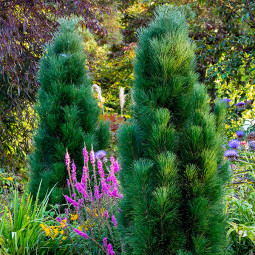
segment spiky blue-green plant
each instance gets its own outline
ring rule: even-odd
[[[60,26],[51,43],[45,47],[45,55],[41,58],[39,73],[39,81],[41,85],[38,95],[37,107],[36,108],[38,116],[38,127],[34,135],[34,150],[30,158],[31,174],[30,191],[35,194],[42,179],[42,183],[40,197],[44,197],[47,190],[50,190],[55,184],[51,197],[51,203],[59,203],[67,189],[66,182],[68,175],[65,164],[65,153],[67,149],[71,157],[77,165],[77,169],[82,169],[83,163],[82,149],[85,143],[89,147],[93,144],[95,150],[106,148],[109,138],[109,130],[108,125],[98,121],[100,110],[95,99],[91,93],[91,83],[85,68],[86,57],[83,46],[81,37],[76,29],[77,25],[77,19],[64,19],[60,22]]]
[[[223,187],[228,175],[228,166],[223,163],[222,143],[224,116],[224,105],[217,104],[215,114],[210,113],[209,101],[205,86],[198,84],[198,78],[195,72],[195,61],[194,46],[188,36],[188,28],[183,9],[177,9],[165,6],[157,9],[154,20],[150,23],[148,27],[140,31],[134,66],[135,76],[133,95],[134,102],[133,113],[133,122],[123,126],[119,134],[119,154],[122,167],[121,182],[123,188],[124,198],[121,204],[121,213],[120,217],[121,231],[126,243],[127,254],[223,254],[226,241],[223,197],[224,193]]]

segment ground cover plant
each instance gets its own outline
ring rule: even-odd
[[[91,93],[91,82],[85,68],[85,62],[86,58],[81,39],[76,28],[78,19],[63,19],[52,43],[48,44],[45,50],[45,55],[40,61],[39,81],[41,85],[39,92],[37,105],[36,109],[39,117],[38,126],[34,136],[34,148],[30,162],[31,168],[30,191],[35,195],[42,179],[40,198],[45,196],[46,192],[56,185],[52,193],[51,198],[53,204],[61,202],[62,194],[67,192],[66,182],[67,174],[63,160],[65,152],[67,148],[71,156],[75,161],[78,167],[82,167],[83,161],[81,152],[83,144],[93,144],[93,147],[97,150],[106,148],[109,140],[109,131],[108,124],[99,120],[100,109]]]

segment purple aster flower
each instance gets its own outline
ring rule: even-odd
[[[55,219],[59,222],[61,222],[62,221],[60,217],[58,217]]]
[[[249,143],[249,147],[253,150],[255,150],[255,141],[250,141]]]
[[[105,159],[107,154],[104,150],[100,150],[95,153],[95,158],[98,160],[105,161]]]
[[[236,132],[237,137],[239,138],[243,138],[244,136],[244,131],[240,131],[240,130]]]
[[[236,107],[238,112],[243,111],[246,109],[246,103],[244,102],[240,102],[236,104]]]
[[[237,151],[233,149],[225,151],[224,156],[230,160],[230,161],[235,160],[237,159],[238,155],[238,151]]]
[[[112,248],[112,245],[110,244],[108,244],[107,249],[107,255],[114,255],[115,253]]]
[[[228,147],[233,148],[235,149],[236,147],[237,149],[240,143],[240,141],[236,139],[234,139],[228,142]]]
[[[236,105],[236,107],[242,107],[246,105],[246,103],[244,102],[238,102]]]
[[[227,104],[230,104],[228,103],[232,101],[228,98],[224,98],[220,100],[222,101],[220,102],[223,102]]]
[[[75,228],[74,227],[74,232],[75,232],[79,235],[86,239],[88,239],[88,235],[85,233]]]

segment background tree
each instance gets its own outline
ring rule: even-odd
[[[198,77],[195,73],[195,58],[194,47],[189,38],[184,9],[174,9],[170,7],[164,6],[157,9],[154,20],[147,28],[140,31],[134,67],[135,71],[133,122],[122,127],[119,136],[119,151],[122,168],[121,179],[124,196],[121,206],[121,218],[122,232],[127,244],[127,253],[132,254],[223,254],[226,241],[225,224],[225,218],[223,214],[223,185],[228,175],[228,165],[224,164],[222,156],[224,113],[224,108],[223,104],[217,104],[216,115],[210,113],[207,91],[203,85],[198,84]]]
[[[55,1],[39,0],[35,1],[27,0],[6,0],[0,2],[0,35],[1,39],[0,48],[0,153],[1,157],[0,162],[0,167],[4,167],[7,170],[18,170],[25,165],[26,155],[29,151],[32,131],[34,127],[34,111],[33,106],[39,86],[36,77],[38,69],[38,62],[42,55],[42,46],[51,39],[58,25],[57,21],[60,17],[75,15],[82,17],[80,21],[81,26],[97,33],[99,37],[103,37],[107,33],[102,23],[102,15],[110,11],[107,5],[102,1],[92,1],[88,0],[74,1]],[[108,4],[112,3],[109,0]]]
[[[106,148],[109,140],[109,128],[107,124],[103,123],[98,124],[99,114],[100,110],[96,102],[91,93],[91,83],[89,79],[84,65],[86,58],[83,47],[81,38],[75,28],[77,24],[77,20],[73,20],[63,19],[59,30],[55,35],[53,42],[46,47],[45,54],[40,63],[39,80],[41,87],[39,91],[37,107],[36,108],[39,118],[38,127],[34,136],[34,150],[31,156],[31,175],[30,188],[32,193],[36,194],[39,185],[42,179],[42,184],[40,197],[44,197],[46,192],[56,184],[52,194],[52,203],[58,203],[66,189],[66,182],[68,174],[65,164],[65,153],[67,149],[71,157],[77,164],[77,168],[82,169],[83,163],[82,149],[85,141],[87,146],[93,145],[94,149],[97,150]]]

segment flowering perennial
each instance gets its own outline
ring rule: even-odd
[[[116,254],[113,250],[114,242],[110,243],[107,243],[107,236],[103,240],[103,246],[100,245],[100,242],[96,241],[97,238],[96,233],[98,228],[101,231],[102,226],[108,228],[109,240],[116,241],[116,237],[113,236],[114,230],[117,226],[117,221],[114,214],[117,210],[116,206],[117,204],[117,200],[123,196],[118,191],[119,185],[116,175],[120,170],[120,166],[117,160],[112,156],[110,157],[109,168],[106,166],[107,160],[105,151],[99,151],[95,154],[92,148],[89,154],[85,145],[83,149],[84,165],[80,182],[77,181],[77,170],[74,161],[71,166],[71,160],[67,151],[65,157],[67,169],[70,178],[66,181],[71,194],[69,196],[65,195],[64,196],[69,205],[73,206],[65,210],[65,213],[69,219],[67,226],[74,232],[85,239],[89,239],[95,243],[102,250],[108,254]],[[56,220],[62,224],[61,218],[57,216]],[[109,224],[109,217],[111,217],[112,224]],[[92,165],[93,172],[88,169]],[[113,213],[113,208],[116,208],[116,209]],[[73,211],[73,207],[75,212],[73,215]]]

